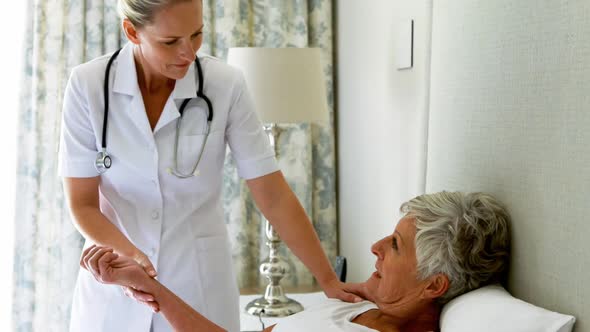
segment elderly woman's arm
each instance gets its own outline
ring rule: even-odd
[[[201,330],[206,331],[216,332],[225,330],[207,319],[192,308],[168,289],[156,280],[150,277],[138,263],[127,257],[118,255],[108,248],[93,246],[84,251],[80,264],[93,274],[97,281],[107,284],[116,284],[134,289],[132,296],[138,300],[147,304],[155,311],[160,311],[176,332]]]
[[[159,310],[171,325],[175,331],[179,332],[188,331],[209,331],[213,332],[225,330],[212,322],[200,314],[178,297],[172,292],[156,280],[152,278],[146,279],[145,288],[142,289],[145,293],[152,294],[154,299],[159,305]]]

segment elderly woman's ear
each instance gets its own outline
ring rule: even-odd
[[[444,295],[447,291],[449,287],[449,279],[445,274],[439,273],[428,278],[427,284],[425,290],[424,288],[423,297],[426,299],[430,299],[435,300],[440,297]]]

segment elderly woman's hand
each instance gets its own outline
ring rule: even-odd
[[[133,286],[147,276],[147,274],[141,265],[134,260],[128,257],[119,255],[113,252],[113,249],[94,245],[85,250],[82,255],[80,262],[80,266],[91,272],[95,279],[99,282],[106,284],[115,284],[123,286]]]
[[[91,273],[98,282],[106,284],[116,284],[122,286],[125,294],[141,303],[148,305],[154,311],[159,311],[159,306],[151,294],[143,292],[146,284],[151,278],[140,264],[135,260],[125,256],[121,256],[113,252],[113,249],[93,245],[84,251],[80,261],[80,265]]]

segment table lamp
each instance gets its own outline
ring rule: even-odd
[[[320,48],[229,48],[227,63],[240,69],[243,73],[260,119],[278,158],[279,153],[277,144],[280,130],[277,124],[288,123],[305,123],[328,124],[328,109],[323,72],[320,62]],[[270,317],[284,317],[303,310],[301,304],[287,297],[280,283],[281,279],[289,272],[289,266],[279,254],[280,238],[265,218],[265,232],[270,253],[268,258],[260,264],[260,271],[269,281],[263,296],[252,301],[246,306],[246,311],[252,315]]]

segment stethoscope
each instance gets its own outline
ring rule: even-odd
[[[207,96],[203,93],[204,80],[201,65],[198,57],[195,57],[195,65],[197,69],[199,84],[197,92],[197,96],[203,99],[207,104],[208,111],[206,131],[204,141],[202,146],[196,163],[191,172],[185,174],[178,170],[178,158],[177,160],[179,135],[181,127],[181,121],[185,107],[192,98],[188,98],[183,101],[179,110],[180,116],[176,124],[176,131],[174,149],[174,168],[167,168],[168,172],[180,178],[188,178],[198,175],[197,169],[201,159],[209,135],[211,122],[213,117],[213,107],[211,102]],[[108,86],[110,70],[112,64],[114,60],[119,54],[122,49],[118,49],[111,57],[108,62],[105,73],[104,90],[104,100],[105,108],[102,132],[102,149],[98,154],[95,163],[95,167],[99,174],[102,174],[112,167],[112,160],[106,150],[106,138],[109,103],[109,90]]]

